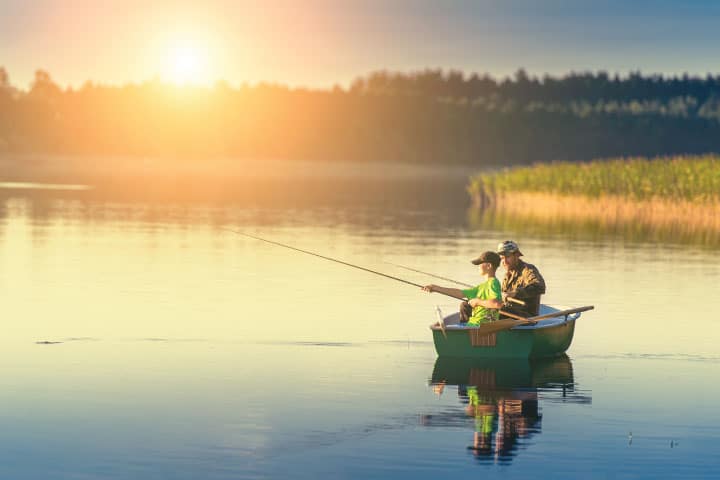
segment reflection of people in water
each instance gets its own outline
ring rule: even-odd
[[[475,429],[473,447],[468,447],[478,453],[490,453],[491,449],[491,437],[496,411],[496,405],[490,400],[481,399],[476,387],[468,387],[467,392],[469,402],[466,409],[467,414],[475,418]]]
[[[444,380],[439,382],[432,384],[432,388],[433,392],[440,396],[443,394],[445,387],[446,383]]]
[[[517,439],[527,436],[540,418],[538,411],[538,399],[536,390],[509,392],[504,395],[498,395],[497,391],[492,395],[478,391],[477,387],[471,386],[467,389],[468,405],[466,409],[467,413],[475,418],[475,429],[473,445],[468,448],[478,456],[494,456],[495,460],[508,458],[514,448]]]
[[[575,390],[572,364],[567,355],[553,358],[531,360],[523,359],[470,359],[437,357],[430,380],[432,391],[439,397],[455,386],[462,407],[443,408],[438,412],[421,416],[422,425],[429,427],[459,427],[466,430],[470,420],[474,428],[472,445],[467,447],[480,462],[509,463],[518,452],[520,445],[541,432],[541,416],[539,408],[539,397],[549,398],[560,395],[563,403],[591,403],[591,397]]]

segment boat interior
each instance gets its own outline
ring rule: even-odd
[[[566,314],[568,315],[561,314],[557,316],[541,320],[534,324],[528,325],[520,325],[513,327],[513,330],[534,329],[552,327],[569,321],[576,320],[581,314],[581,312]],[[440,308],[441,307],[437,307],[438,314],[444,324],[446,329],[466,329],[473,328],[460,323],[460,316],[458,311],[449,315],[444,315]],[[539,315],[544,315],[556,312],[562,312],[571,308],[564,306],[552,306],[541,304]]]

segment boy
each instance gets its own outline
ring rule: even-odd
[[[497,320],[499,316],[499,309],[503,307],[500,281],[495,277],[495,273],[501,262],[501,258],[496,252],[487,251],[471,262],[478,266],[481,274],[486,280],[476,287],[463,290],[455,288],[441,287],[433,284],[423,287],[423,291],[441,293],[459,298],[466,297],[468,301],[462,303],[460,308],[461,322],[469,326],[479,326],[485,323]]]

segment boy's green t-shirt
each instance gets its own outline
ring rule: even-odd
[[[474,288],[463,290],[463,294],[469,299],[477,298],[483,300],[488,300],[493,299],[502,300],[501,285],[498,279],[493,277]],[[477,326],[487,322],[498,320],[499,316],[499,310],[486,308],[481,306],[473,307],[473,313],[467,324],[470,326]]]
[[[495,417],[494,412],[477,415],[477,410],[475,410],[475,419],[476,431],[485,434],[492,434],[494,417]],[[481,398],[477,390],[477,387],[468,387],[467,392],[469,403],[475,409],[480,405],[494,405],[494,401],[489,398]]]

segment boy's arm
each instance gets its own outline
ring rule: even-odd
[[[472,307],[481,306],[486,308],[495,309],[499,309],[503,307],[503,303],[497,299],[487,299],[483,300],[475,298],[468,302]]]
[[[440,293],[457,298],[463,300],[466,298],[464,293],[462,290],[455,288],[437,286],[437,285],[432,284],[426,286],[422,288],[424,291],[432,293],[435,292]]]
[[[495,309],[499,309],[503,307],[502,298],[501,288],[499,283],[495,279],[491,284],[490,289],[484,294],[491,298],[483,299],[478,299],[478,298],[471,300],[468,302],[473,308],[477,306],[481,306],[486,308]]]

